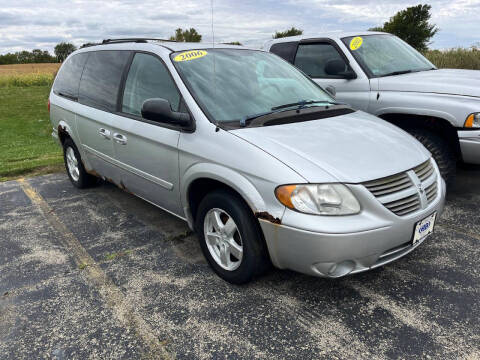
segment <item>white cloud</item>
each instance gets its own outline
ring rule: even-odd
[[[58,0],[19,0],[6,2],[0,9],[0,53],[25,49],[40,48],[52,51],[55,44],[61,41],[70,41],[78,46],[86,42],[98,41],[107,38],[126,36],[169,37],[177,27],[187,28],[194,27],[203,35],[204,41],[211,41],[211,17],[210,0],[195,1],[191,0],[174,1],[170,0],[117,0],[113,1],[79,0],[70,1]],[[226,0],[214,0],[214,24],[216,40],[223,42],[238,41],[252,45],[258,45],[269,38],[277,30],[282,30],[294,26],[304,29],[308,34],[334,30],[361,30],[381,24],[397,11],[412,5],[416,5],[419,1],[407,1],[389,0],[381,2],[377,0],[246,0],[242,1]],[[480,0],[431,0],[433,19],[442,31],[434,38],[434,46],[447,47],[458,45],[467,46],[479,41],[477,15],[480,10]]]

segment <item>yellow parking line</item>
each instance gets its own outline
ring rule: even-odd
[[[127,327],[132,328],[139,339],[149,347],[149,353],[144,355],[148,358],[154,358],[171,359],[172,357],[161,343],[153,330],[143,318],[136,314],[132,305],[127,302],[122,292],[113,282],[95,261],[81,244],[75,236],[63,223],[43,198],[25,179],[22,178],[17,180],[23,191],[35,205],[39,207],[41,211],[50,224],[60,235],[59,239],[72,256],[78,267],[84,270],[87,277],[99,291],[104,298],[107,304],[122,323]]]

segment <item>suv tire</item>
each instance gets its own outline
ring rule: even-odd
[[[440,136],[426,130],[420,129],[413,129],[408,131],[431,152],[433,157],[436,162],[442,176],[448,187],[452,185],[455,179],[456,169],[456,157],[449,143]]]
[[[74,186],[80,189],[86,188],[91,186],[96,183],[98,179],[96,177],[89,174],[86,171],[81,160],[81,157],[76,146],[73,141],[68,137],[63,144],[64,161],[66,170],[70,180]]]
[[[203,254],[212,268],[221,278],[233,284],[242,284],[248,282],[264,273],[269,267],[270,261],[259,223],[246,203],[234,193],[224,190],[217,190],[205,196],[198,207],[195,225]]]

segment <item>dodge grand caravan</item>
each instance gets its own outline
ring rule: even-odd
[[[438,69],[421,54],[399,38],[389,34],[376,32],[346,33],[338,32],[323,34],[313,37],[301,36],[272,40],[265,44],[264,48],[282,57],[295,65],[320,85],[336,95],[337,100],[348,103],[357,109],[366,111],[382,118],[406,130],[422,142],[431,152],[448,184],[454,180],[457,160],[473,164],[480,164],[480,71],[453,69]]]
[[[244,283],[261,274],[270,264],[317,276],[338,277],[371,269],[398,259],[419,246],[433,231],[444,204],[445,184],[431,155],[418,141],[398,128],[373,116],[338,103],[305,75],[287,62],[267,52],[226,45],[216,47],[200,44],[125,39],[106,41],[101,45],[81,49],[71,54],[61,67],[50,94],[50,113],[54,136],[63,147],[67,174],[75,187],[84,188],[100,177],[183,219],[197,232],[203,253],[215,272],[230,283]]]

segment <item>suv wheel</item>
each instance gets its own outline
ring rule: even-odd
[[[441,137],[431,132],[420,129],[414,129],[409,132],[430,151],[439,168],[441,174],[446,182],[447,186],[451,186],[454,182],[456,171],[456,157],[449,143]]]
[[[261,230],[257,221],[254,217],[250,208],[234,194],[222,190],[208,194],[200,203],[196,219],[196,228],[203,254],[214,271],[222,278],[230,283],[239,284],[245,283],[262,274],[270,264],[266,247],[261,234]]]
[[[66,139],[63,145],[64,153],[64,160],[67,173],[73,185],[78,188],[84,188],[88,187],[92,185],[96,182],[97,178],[87,173],[84,167],[79,153],[77,148],[71,139]]]

